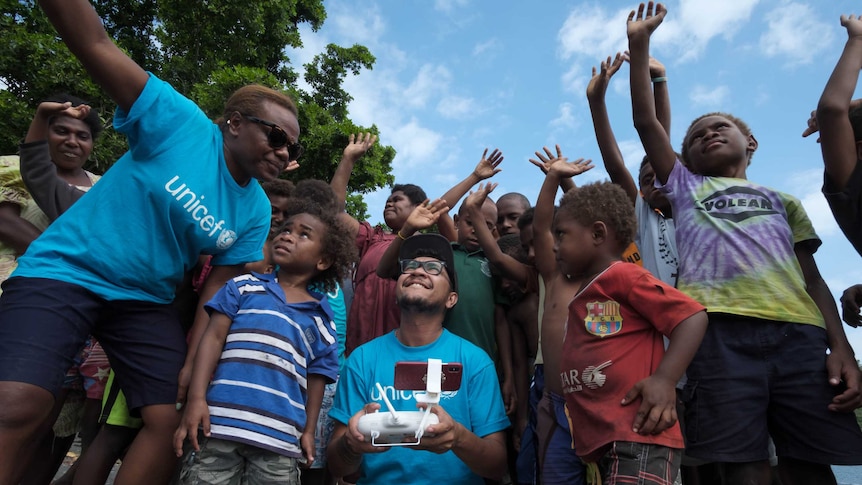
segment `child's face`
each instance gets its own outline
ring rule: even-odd
[[[555,227],[554,231],[555,241],[554,250],[556,254],[556,258],[561,270],[565,275],[576,276],[591,273],[590,268],[595,259],[594,254],[593,233],[592,229],[581,224],[573,218],[558,214],[555,220]]]
[[[746,169],[751,155],[758,145],[752,136],[744,134],[732,121],[722,116],[715,115],[702,118],[693,125],[686,136],[688,143],[688,156],[691,170],[695,173],[708,176],[718,176],[744,178]]]
[[[272,212],[271,215],[271,220],[270,235],[274,237],[275,233],[287,218],[288,204],[289,199],[287,197],[279,195],[270,195],[269,198]]]
[[[400,230],[405,222],[416,206],[402,191],[396,191],[391,193],[386,202],[383,214],[385,223],[394,231]]]
[[[517,224],[518,219],[526,209],[518,199],[512,198],[506,198],[497,202],[497,214],[496,225],[499,236],[503,236],[507,234],[516,234],[519,232]]]
[[[327,228],[317,217],[304,213],[293,215],[287,222],[282,230],[272,241],[270,246],[272,263],[279,266],[283,270],[288,270],[294,273],[308,273],[312,275],[324,270],[329,266],[325,260],[323,251]]]
[[[475,232],[474,223],[467,211],[463,211],[462,213],[456,216],[455,221],[458,234],[458,243],[465,247],[469,251],[475,251],[481,249]],[[484,222],[492,234],[496,228],[494,222],[496,219],[496,205],[487,200],[482,207],[482,211]]]
[[[645,201],[651,208],[660,210],[666,217],[670,217],[671,213],[670,203],[663,193],[657,190],[654,185],[655,175],[653,168],[650,164],[644,165],[639,174],[639,187]]]

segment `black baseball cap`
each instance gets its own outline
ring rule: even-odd
[[[404,240],[399,251],[399,260],[406,260],[415,259],[418,257],[428,257],[435,258],[443,262],[447,273],[451,282],[453,291],[457,292],[457,282],[453,250],[449,241],[442,235],[433,233],[423,234],[419,233],[412,236]]]

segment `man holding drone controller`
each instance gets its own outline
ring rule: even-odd
[[[405,239],[399,254],[401,272],[396,285],[396,298],[401,311],[400,327],[359,347],[350,355],[339,383],[330,417],[337,422],[327,450],[327,460],[333,475],[341,477],[359,472],[357,483],[423,483],[484,484],[483,478],[500,479],[506,468],[504,431],[510,424],[505,412],[494,365],[485,351],[444,329],[443,322],[447,310],[455,305],[458,299],[453,253],[448,241],[438,234],[419,234]],[[395,362],[425,362],[430,358],[462,365],[463,375],[459,390],[437,393],[423,391],[395,390]],[[418,440],[384,445],[360,432],[359,421],[368,414],[388,409],[402,417],[401,422],[409,421],[414,416],[404,413],[423,410],[429,402],[440,402],[430,409],[440,422],[426,426]],[[370,421],[384,427],[387,420],[365,418],[365,428]],[[428,383],[435,380],[429,371]]]

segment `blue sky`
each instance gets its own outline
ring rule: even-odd
[[[625,18],[638,3],[616,1],[543,1],[413,0],[356,2],[325,0],[328,20],[316,34],[303,27],[304,48],[289,53],[295,64],[308,62],[330,42],[347,46],[357,43],[367,46],[377,59],[374,69],[346,79],[345,88],[355,97],[349,107],[351,118],[360,125],[380,127],[381,142],[398,150],[393,166],[396,182],[420,184],[433,199],[471,172],[485,148],[500,148],[505,156],[501,173],[491,180],[500,184],[491,197],[515,190],[535,199],[544,176],[527,161],[536,150],[559,143],[568,158],[592,158],[598,167],[579,178],[578,183],[605,179],[584,93],[593,66],[612,53],[626,49]],[[727,3],[708,0],[667,1],[668,16],[654,36],[651,52],[667,66],[672,108],[672,141],[678,147],[689,122],[702,113],[718,110],[734,113],[750,125],[760,144],[748,172],[749,179],[800,197],[824,243],[815,256],[825,280],[836,297],[848,286],[862,282],[862,260],[840,233],[820,192],[823,162],[815,138],[800,137],[847,38],[838,20],[841,14],[862,13],[862,3],[846,1],[735,0]],[[644,154],[632,125],[627,65],[612,80],[607,99],[612,124],[629,168],[634,170]],[[388,190],[366,196],[373,222],[381,221],[383,206]],[[862,330],[845,327],[858,356],[862,354]]]

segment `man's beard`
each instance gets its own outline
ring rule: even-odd
[[[444,302],[435,303],[421,298],[402,295],[397,298],[397,304],[403,312],[418,314],[438,314],[445,313],[446,310]]]

